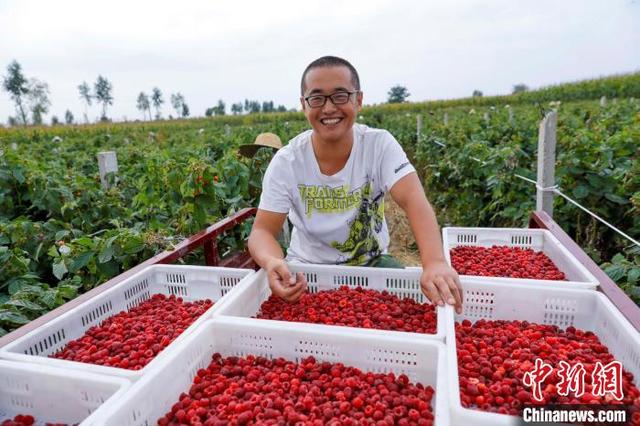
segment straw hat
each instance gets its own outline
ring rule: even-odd
[[[243,145],[239,146],[239,151],[244,157],[252,158],[260,148],[264,147],[268,147],[272,148],[274,152],[281,148],[282,148],[282,143],[279,137],[272,133],[260,133],[256,138],[253,144]]]

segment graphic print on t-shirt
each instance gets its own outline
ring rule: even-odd
[[[378,240],[376,234],[380,232],[382,228],[384,219],[384,213],[383,192],[380,192],[376,197],[372,199],[371,194],[371,183],[367,182],[362,188],[363,195],[357,215],[349,223],[349,232],[347,238],[344,242],[332,241],[330,246],[347,255],[342,255],[336,260],[336,264],[359,265],[365,264],[367,260],[380,255],[382,251]]]
[[[305,216],[310,219],[314,212],[327,214],[336,213],[341,213],[352,210],[358,209],[358,213],[349,223],[349,234],[344,242],[332,241],[330,246],[343,253],[336,260],[336,264],[361,265],[371,258],[378,256],[382,251],[376,235],[382,228],[384,217],[383,193],[381,191],[375,198],[371,198],[372,184],[368,179],[362,186],[351,191],[348,185],[333,187],[326,185],[298,185],[300,196],[305,207]]]
[[[349,185],[343,185],[335,187],[331,187],[327,185],[305,185],[301,184],[297,186],[305,209],[305,214],[307,218],[311,218],[314,210],[320,213],[340,213],[355,209],[361,203],[363,196],[363,187],[357,188],[350,192]]]

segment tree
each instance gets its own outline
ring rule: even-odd
[[[266,113],[270,112],[274,112],[275,110],[273,101],[264,101],[262,104],[262,112]]]
[[[7,68],[7,75],[3,79],[3,87],[5,91],[9,93],[10,96],[16,104],[16,109],[19,115],[23,125],[27,125],[27,119],[23,104],[23,97],[27,95],[28,91],[27,80],[22,72],[21,65],[14,59]]]
[[[51,118],[51,125],[54,126],[61,124],[57,116],[55,115],[54,114]]]
[[[149,118],[151,121],[150,102],[148,95],[143,92],[140,92],[137,99],[137,109],[141,111],[143,114],[143,120],[146,119],[146,113],[148,110],[149,114]]]
[[[175,110],[178,117],[181,116],[184,109],[185,101],[184,96],[180,93],[179,92],[175,94],[172,94],[170,98],[171,102],[172,105]],[[188,111],[188,106],[187,109]]]
[[[80,99],[84,102],[85,106],[84,119],[85,117],[85,123],[89,123],[88,116],[88,108],[92,103],[92,97],[89,86],[85,81],[77,87],[80,93]]]
[[[259,113],[261,110],[261,106],[259,102],[257,101],[245,101],[245,111],[248,113]]]
[[[277,112],[286,112],[287,110],[287,108],[283,105],[279,105],[277,108]]]
[[[185,103],[183,103],[182,106],[181,116],[184,118],[188,117],[190,115],[190,111],[188,105]]]
[[[216,115],[225,115],[226,113],[226,105],[224,101],[220,99],[216,107]]]
[[[113,87],[111,83],[105,78],[99,75],[95,84],[94,85],[94,96],[97,101],[102,104],[102,112],[101,121],[107,121],[108,119],[106,115],[107,105],[112,105],[113,103],[112,91]]]
[[[515,94],[525,92],[529,90],[528,86],[527,85],[523,83],[520,83],[513,86],[512,94]]]
[[[483,92],[479,90],[477,90],[477,89],[473,91],[472,96],[473,97],[481,97],[483,96]]]
[[[212,115],[221,116],[226,114],[226,106],[223,100],[219,100],[217,105],[213,107],[208,108],[205,112],[206,117],[211,117]]]
[[[48,84],[33,78],[29,80],[27,96],[28,100],[29,108],[32,114],[32,122],[36,125],[41,125],[43,122],[43,115],[47,113],[51,104],[49,98],[49,91]]]
[[[235,115],[241,114],[243,110],[243,105],[240,101],[239,103],[236,103],[232,104],[231,108],[231,112]]]
[[[159,88],[155,87],[152,90],[152,92],[151,99],[155,109],[156,109],[156,119],[160,119],[161,118],[160,109],[161,105],[165,102],[164,101],[162,97],[162,93]]]
[[[398,85],[391,87],[388,93],[388,103],[401,103],[405,102],[410,95],[406,87]]]
[[[65,123],[69,125],[73,124],[74,122],[74,118],[73,113],[69,110],[67,109],[65,113]]]

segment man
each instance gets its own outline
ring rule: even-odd
[[[294,227],[286,260],[297,262],[358,265],[373,265],[383,259],[390,241],[384,215],[383,196],[388,190],[394,200],[406,213],[420,251],[423,270],[421,281],[422,292],[435,304],[450,303],[461,313],[462,295],[457,273],[445,262],[437,220],[416,173],[399,144],[389,132],[354,123],[363,100],[358,74],[354,67],[344,59],[327,56],[313,61],[304,71],[301,82],[301,105],[312,129],[297,136],[275,155],[265,174],[261,199],[248,244],[252,257],[267,273],[272,292],[287,301],[296,301],[306,289],[307,284],[303,274],[291,275],[282,251],[275,238],[287,216]]]

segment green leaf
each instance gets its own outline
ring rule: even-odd
[[[629,200],[626,199],[617,195],[609,193],[605,193],[604,196],[608,200],[620,205],[629,204]]]
[[[4,328],[0,327],[0,337],[1,337],[7,334],[8,333]]]
[[[16,299],[8,301],[5,305],[7,305],[22,308],[32,311],[37,312],[43,311],[45,308],[37,303],[22,299]]]
[[[13,311],[7,310],[0,310],[0,321],[22,326],[26,324],[31,321],[25,316],[19,313]]]
[[[113,257],[114,253],[114,249],[113,245],[109,244],[108,245],[104,247],[102,251],[99,253],[98,258],[99,263],[105,263],[110,261]]]
[[[587,187],[583,185],[580,185],[575,188],[574,187],[573,194],[574,198],[578,199],[582,199],[589,195],[589,191]]]
[[[628,272],[627,277],[628,282],[634,284],[640,280],[640,268],[633,268]]]
[[[99,263],[98,266],[99,271],[104,275],[109,278],[113,277],[119,273],[119,267],[117,263],[113,260],[105,263]],[[96,283],[92,283],[91,287],[94,287],[102,283],[94,282]]]
[[[54,276],[60,280],[61,280],[68,271],[66,266],[63,259],[58,262],[53,264],[53,272]]]
[[[47,290],[40,298],[39,300],[43,303],[49,308],[51,309],[55,308],[58,304],[57,302],[56,291],[51,289],[52,290]]]
[[[77,296],[77,288],[73,286],[69,285],[58,285],[57,290],[59,295],[66,299],[72,299]]]
[[[612,280],[617,282],[618,281],[624,277],[625,273],[625,268],[619,265],[612,265],[607,267],[604,270],[607,274]]]
[[[83,253],[77,257],[73,260],[68,269],[68,273],[74,273],[80,269],[88,264],[91,259],[95,254],[92,250],[87,252]]]
[[[49,256],[55,258],[59,256],[59,253],[55,245],[53,245],[48,249],[47,254]]]
[[[69,231],[67,230],[62,230],[55,233],[55,240],[58,241],[58,240],[62,240],[67,236],[69,235]]]
[[[616,253],[618,254],[614,255],[611,261],[614,265],[619,265],[625,262],[626,261],[626,257],[621,253]]]

